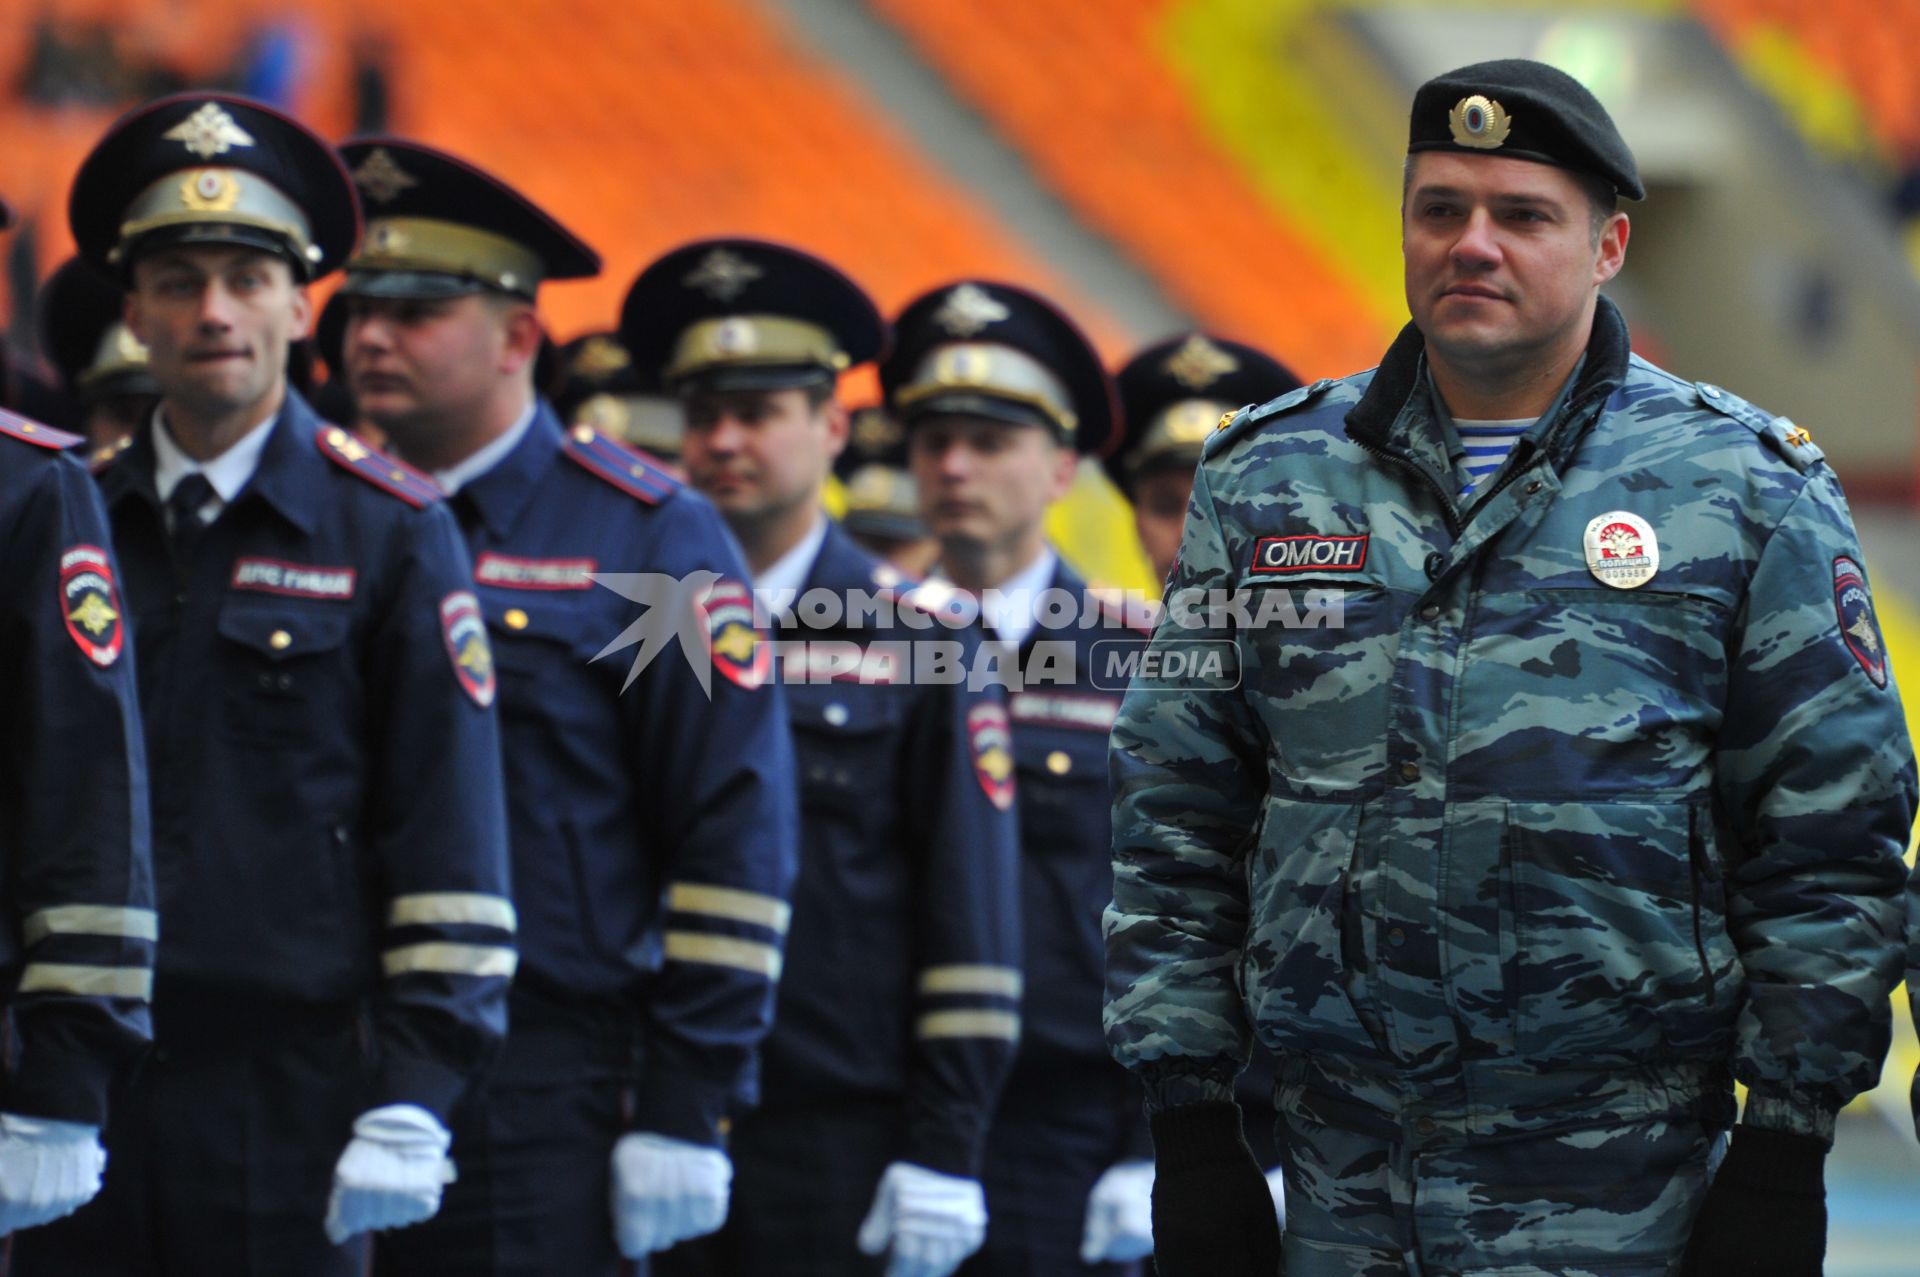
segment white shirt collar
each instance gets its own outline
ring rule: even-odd
[[[204,475],[213,489],[217,500],[208,502],[216,511],[232,501],[252,478],[278,413],[271,415],[244,435],[218,456],[206,462],[197,461],[184,452],[173,438],[165,420],[164,407],[156,407],[152,432],[155,454],[154,486],[161,501],[166,501],[183,478],[196,472]]]
[[[1041,597],[1051,586],[1058,563],[1058,556],[1051,546],[1043,545],[1041,552],[1033,562],[996,587],[988,588],[981,597],[982,620],[998,638],[1017,651],[1036,626]]]
[[[808,532],[789,550],[754,578],[753,585],[757,599],[762,600],[769,611],[788,611],[803,587],[823,544],[827,530],[827,519],[824,512],[816,512],[815,522]]]
[[[432,477],[445,494],[452,496],[466,484],[486,474],[514,450],[533,423],[537,409],[537,400],[533,400],[508,430],[461,461],[446,469],[432,472]]]

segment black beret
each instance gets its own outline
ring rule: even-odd
[[[404,138],[382,136],[353,139],[338,148],[360,193],[368,227],[359,253],[348,264],[343,291],[359,295],[428,299],[489,290],[532,299],[544,280],[590,278],[601,270],[599,254],[506,182],[455,156]]]
[[[1600,101],[1573,77],[1545,63],[1523,59],[1504,59],[1469,65],[1431,79],[1416,91],[1410,117],[1408,153],[1436,150],[1498,155],[1544,163],[1596,176],[1609,183],[1618,195],[1639,201],[1646,195],[1632,154]]]
[[[1254,347],[1207,334],[1190,332],[1154,344],[1137,353],[1115,376],[1126,430],[1119,446],[1104,462],[1108,475],[1123,492],[1129,491],[1132,477],[1164,461],[1191,471],[1197,463],[1205,441],[1217,426],[1222,413],[1252,403],[1263,403],[1299,387],[1301,381],[1281,363]]]
[[[69,196],[68,221],[81,255],[100,269],[124,272],[135,255],[149,247],[181,243],[239,244],[286,254],[303,280],[325,275],[343,263],[359,238],[360,214],[352,183],[332,148],[304,125],[262,103],[229,94],[197,92],[165,97],[133,110],[113,124],[82,163]]]
[[[1083,453],[1101,457],[1117,443],[1119,418],[1112,385],[1094,347],[1077,325],[1052,303],[1023,287],[980,279],[964,279],[935,288],[910,302],[895,322],[896,349],[880,367],[888,407],[904,426],[936,414],[972,415],[1051,428],[1061,440]]]
[[[646,267],[631,285],[622,309],[619,334],[643,375],[655,376],[673,392],[693,386],[709,389],[781,389],[829,381],[848,368],[879,358],[887,343],[887,326],[867,293],[834,266],[808,253],[780,244],[747,237],[698,240],[670,251]]]

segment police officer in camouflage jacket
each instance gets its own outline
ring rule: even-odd
[[[1261,1274],[1818,1274],[1826,1241],[1822,1165],[1837,1110],[1878,1076],[1904,942],[1902,853],[1915,807],[1914,762],[1845,501],[1808,433],[1713,386],[1688,384],[1632,355],[1621,316],[1597,291],[1622,265],[1629,227],[1614,200],[1644,196],[1631,156],[1600,104],[1568,76],[1533,62],[1469,66],[1426,83],[1414,100],[1402,224],[1410,323],[1374,371],[1305,388],[1222,421],[1200,464],[1159,648],[1203,636],[1231,642],[1241,677],[1188,686],[1136,680],[1114,730],[1116,896],[1107,916],[1110,1046],[1144,1082],[1157,1145],[1156,1252],[1162,1276]],[[1283,1246],[1229,1097],[1251,1037],[1274,1052],[1289,1215]],[[1751,1090],[1729,1144],[1735,1078]]]

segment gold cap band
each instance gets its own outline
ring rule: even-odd
[[[846,482],[846,505],[849,513],[882,513],[918,518],[919,504],[916,485],[910,473],[884,465],[870,464],[856,469]]]
[[[175,171],[148,186],[127,208],[118,243],[108,256],[117,263],[121,260],[127,245],[137,237],[167,227],[199,224],[248,226],[266,230],[286,240],[297,255],[312,263],[322,254],[311,242],[310,222],[297,204],[273,184],[249,170],[211,166]]]
[[[1169,405],[1151,418],[1139,442],[1125,453],[1122,464],[1130,472],[1137,472],[1152,462],[1166,457],[1190,453],[1196,460],[1206,440],[1213,432],[1222,414],[1238,406],[1220,401],[1188,398]]]
[[[350,272],[410,272],[451,275],[471,279],[500,290],[531,298],[544,278],[543,262],[532,250],[508,238],[462,224],[427,218],[393,217],[370,221],[361,249],[347,265]]]
[[[735,315],[696,321],[681,332],[663,376],[670,382],[707,369],[759,366],[814,365],[836,373],[848,368],[850,361],[831,333],[821,327],[784,316],[766,315]]]
[[[1035,409],[1055,425],[1063,436],[1071,437],[1078,423],[1066,385],[1036,359],[1013,347],[991,343],[946,343],[933,348],[904,386],[893,396],[897,406],[903,409],[944,394],[968,391]]]

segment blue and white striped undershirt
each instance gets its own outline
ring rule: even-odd
[[[1469,477],[1460,492],[1463,497],[1500,469],[1517,442],[1536,422],[1536,417],[1519,420],[1455,420],[1454,424],[1465,452],[1464,467]]]

